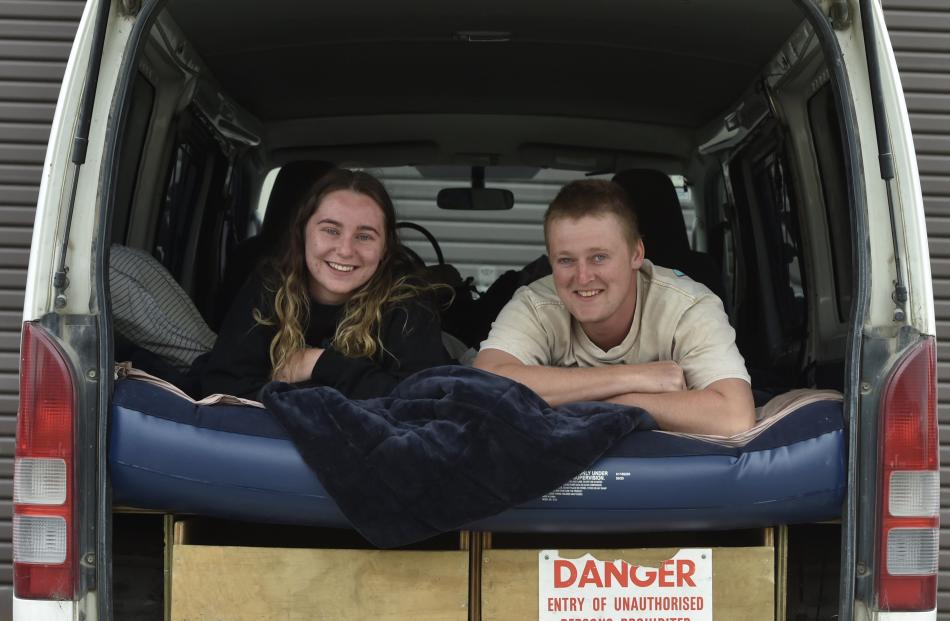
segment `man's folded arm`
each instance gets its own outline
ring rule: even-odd
[[[662,430],[729,436],[748,430],[755,424],[754,402],[749,384],[741,379],[723,379],[714,382],[702,389],[656,394],[649,394],[632,392],[606,399],[611,402],[640,407],[648,411],[655,419]]]
[[[612,365],[599,367],[571,368],[523,364],[517,357],[498,349],[489,348],[481,350],[473,363],[476,368],[492,372],[523,384],[537,393],[551,405],[556,406],[571,402],[604,400],[630,393],[655,393],[685,389],[682,371],[674,362],[659,362],[636,365]]]
[[[498,374],[523,384],[532,389],[554,407],[569,402],[601,400],[640,407],[650,412],[663,430],[729,436],[749,429],[755,422],[754,402],[749,384],[742,379],[726,379],[715,381],[703,389],[686,390],[681,369],[676,363],[667,361],[629,365],[612,365],[600,367],[570,368],[524,364],[517,357],[497,349],[483,349],[474,362],[475,367]]]

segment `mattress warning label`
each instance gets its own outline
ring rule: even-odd
[[[579,558],[562,558],[557,550],[544,550],[539,553],[539,621],[712,621],[712,549],[681,549],[671,559],[660,562],[657,567],[643,566],[623,560],[600,560],[588,553]]]
[[[605,483],[609,474],[608,470],[585,470],[563,485],[542,497],[542,501],[551,502],[556,502],[559,497],[583,497],[585,493],[592,492],[606,491]]]

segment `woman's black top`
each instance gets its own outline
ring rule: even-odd
[[[311,299],[310,320],[304,331],[306,345],[325,349],[315,365],[309,380],[300,384],[331,386],[353,400],[386,396],[398,382],[413,373],[431,367],[454,362],[443,347],[439,314],[421,300],[408,301],[384,310],[378,333],[385,350],[377,353],[374,359],[346,357],[333,347],[332,341],[343,307],[318,304]],[[202,394],[221,393],[258,400],[260,389],[269,382],[272,370],[269,351],[271,342],[277,332],[277,325],[265,326],[254,321],[253,310],[259,309],[265,318],[273,318],[273,292],[268,291],[259,276],[252,276],[238,293],[222,325],[215,346],[200,370]]]

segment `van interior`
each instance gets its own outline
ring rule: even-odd
[[[752,378],[757,403],[795,387],[844,389],[853,275],[850,206],[837,90],[819,38],[798,3],[748,0],[645,0],[625,3],[552,1],[456,3],[366,1],[345,3],[232,0],[225,9],[205,0],[169,0],[144,24],[132,79],[125,87],[116,185],[108,221],[110,241],[154,255],[183,287],[212,330],[219,325],[231,296],[258,260],[274,250],[283,198],[311,180],[310,172],[323,165],[365,169],[381,177],[394,198],[403,241],[425,263],[452,275],[458,291],[476,301],[506,274],[544,260],[541,220],[547,204],[565,182],[588,177],[615,179],[627,189],[638,209],[648,259],[682,271],[720,294]],[[162,516],[116,511],[113,521],[116,618],[160,618],[162,607]],[[829,618],[837,602],[838,524],[792,526],[789,565],[789,618]],[[251,545],[360,547],[358,536],[297,527],[284,529],[195,518],[189,536],[195,541]],[[666,532],[614,536],[610,548],[673,540]],[[750,532],[678,534],[678,541],[748,541]],[[550,546],[552,535],[496,537],[495,545]],[[582,546],[602,542],[603,535],[570,536]],[[457,546],[448,535],[424,545]],[[466,344],[477,346],[478,334],[458,334]],[[506,205],[501,190],[510,190],[514,205]]]

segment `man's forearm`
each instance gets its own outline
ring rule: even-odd
[[[656,393],[683,390],[685,386],[682,370],[675,362],[663,361],[631,365],[620,364],[608,366],[579,368],[575,367],[566,368],[523,364],[519,359],[501,350],[488,349],[480,352],[474,361],[474,366],[512,379],[532,389],[554,407],[569,402],[605,400],[627,393]]]
[[[596,401],[605,400],[628,392],[630,384],[622,366],[582,368],[566,368],[526,365],[514,363],[484,367],[488,370],[523,384],[537,393],[552,406],[579,401]]]
[[[721,380],[702,390],[689,390],[656,394],[628,393],[605,399],[611,402],[640,407],[646,410],[655,418],[662,430],[728,436],[745,431],[755,424],[755,411],[750,388],[741,380]]]

